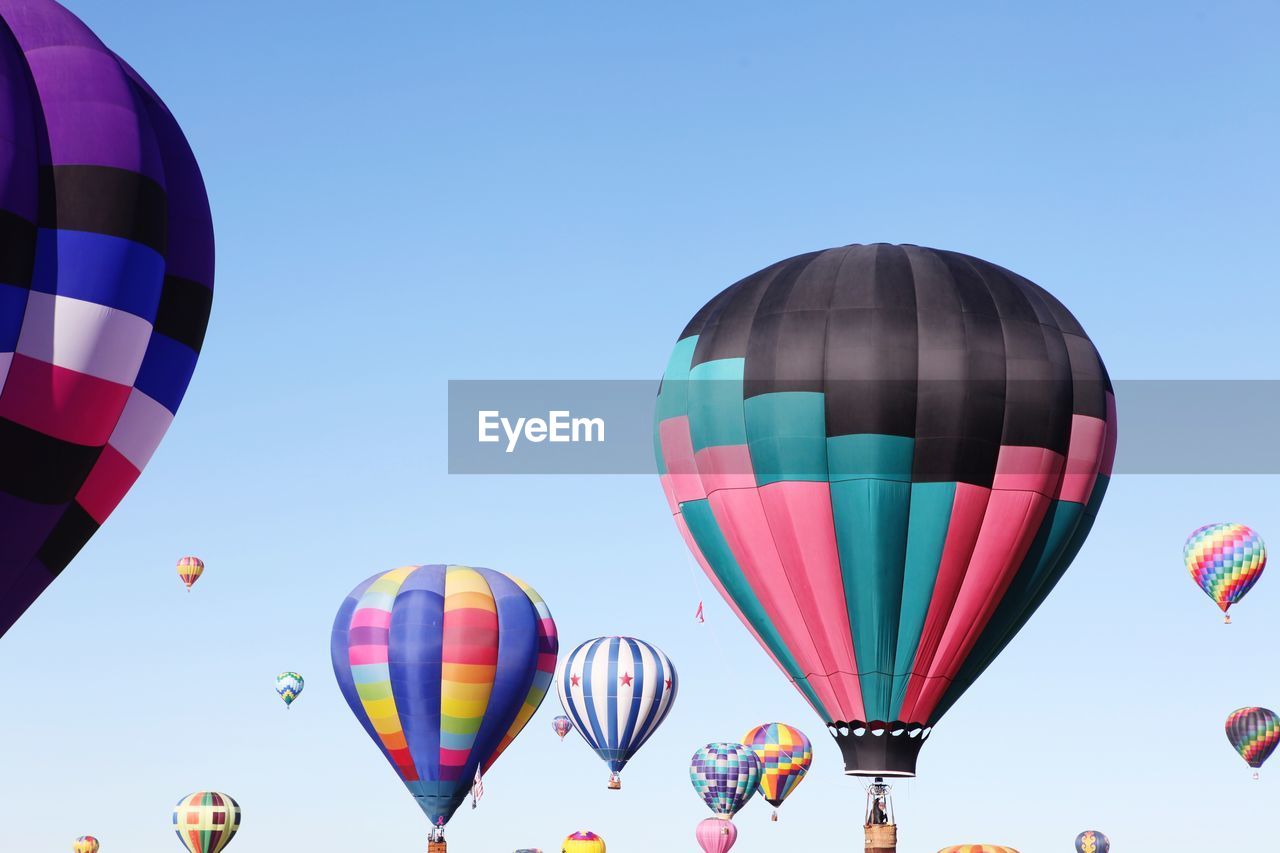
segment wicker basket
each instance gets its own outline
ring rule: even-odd
[[[428,853],[447,853],[447,843],[444,841],[429,841],[428,849]]]
[[[896,825],[866,825],[865,830],[865,847],[866,853],[896,853],[897,840]]]

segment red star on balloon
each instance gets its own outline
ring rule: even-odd
[[[573,674],[571,677],[571,686],[575,687],[579,686],[580,682],[580,676]]]
[[[632,685],[633,677],[628,673],[624,673],[624,675],[619,679],[621,684],[629,687]]]
[[[669,677],[665,681],[665,685],[666,689],[670,690],[672,686],[672,681]]]

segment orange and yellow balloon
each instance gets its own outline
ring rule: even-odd
[[[73,845],[73,853],[98,853],[100,846],[99,840],[92,836],[83,836],[76,839]]]
[[[574,833],[566,838],[562,844],[561,853],[606,853],[606,848],[604,840],[594,832],[583,830]]]
[[[177,562],[177,574],[189,592],[194,583],[202,576],[205,567],[204,563],[200,558],[192,556],[185,556]]]
[[[812,763],[813,754],[811,742],[801,731],[789,725],[775,722],[758,726],[747,733],[741,741],[752,750],[760,761],[763,771],[758,790],[767,802],[777,809],[804,778]]]

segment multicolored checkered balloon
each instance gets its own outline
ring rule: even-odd
[[[173,827],[181,843],[191,853],[222,853],[232,840],[240,827],[241,811],[237,802],[231,796],[217,792],[197,792],[182,798],[174,808],[172,816]]]
[[[0,0],[0,287],[0,589],[1,636],[71,562],[124,498],[148,463],[180,407],[203,344],[213,297],[214,239],[208,201],[198,165],[178,123],[152,88],[77,17],[53,0]]]
[[[1231,606],[1241,600],[1260,578],[1266,564],[1266,551],[1264,543],[1255,531],[1245,525],[1230,523],[1217,523],[1201,527],[1192,533],[1184,547],[1184,559],[1192,578],[1225,614]]]
[[[690,777],[694,788],[714,814],[730,818],[743,808],[759,787],[762,774],[761,763],[751,748],[741,743],[716,742],[708,744],[693,754],[690,769]]]
[[[1229,715],[1225,726],[1227,737],[1232,745],[1246,762],[1254,769],[1260,768],[1280,744],[1280,718],[1271,710],[1259,707],[1247,707],[1236,710]]]
[[[780,806],[805,776],[812,762],[813,755],[811,742],[802,732],[788,725],[774,722],[758,726],[745,735],[743,742],[753,750],[762,765],[760,792],[764,799],[776,808]]]

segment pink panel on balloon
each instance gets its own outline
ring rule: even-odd
[[[830,485],[826,482],[787,481],[768,484],[759,490],[775,548],[801,612],[814,615],[808,626],[821,667],[809,678],[816,692],[822,696],[833,719],[846,720],[864,719],[865,714],[854,651],[831,504]]]

